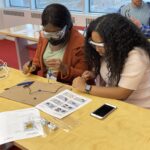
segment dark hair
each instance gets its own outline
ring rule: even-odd
[[[150,45],[148,41],[139,28],[134,25],[131,21],[117,13],[111,13],[113,14],[109,14],[99,17],[95,20],[91,22],[87,30],[86,38],[85,43],[85,50],[87,62],[89,63],[90,68],[94,68],[97,75],[100,71],[100,61],[101,57],[92,46],[88,42],[91,37],[92,32],[95,31],[100,35],[103,40],[105,48],[105,58],[107,65],[109,73],[108,74],[109,80],[109,84],[112,85],[117,85],[120,79],[120,75],[123,69],[125,63],[125,59],[128,57],[128,53],[135,47],[140,47],[145,51],[146,51],[150,58]]]
[[[57,27],[62,28],[66,25],[67,25],[67,28],[70,29],[71,29],[73,25],[70,12],[69,11],[65,6],[60,4],[54,3],[49,5],[44,9],[44,10],[42,14],[42,25],[45,26],[48,24],[51,24]]]

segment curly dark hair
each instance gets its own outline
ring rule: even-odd
[[[54,4],[51,4],[47,6],[46,7],[43,11],[41,18],[42,16],[42,25],[45,26],[50,23],[51,24],[57,27],[63,28],[66,24],[67,26],[68,27],[66,28],[71,29],[73,25],[71,15],[68,9],[63,5],[56,3],[52,3]]]
[[[99,74],[100,70],[100,61],[102,57],[96,51],[89,43],[89,40],[93,31],[97,32],[103,40],[104,44],[105,52],[105,57],[104,55],[107,65],[108,71],[109,71],[108,75],[109,79],[109,84],[117,86],[118,83],[120,79],[120,75],[123,69],[125,62],[126,58],[128,57],[128,53],[135,47],[139,47],[146,51],[150,58],[150,45],[148,41],[144,35],[136,25],[131,22],[131,21],[117,13],[111,13],[113,14],[109,14],[99,17],[91,22],[87,29],[86,37],[85,42],[85,51],[86,59],[90,68],[94,68],[96,74]]]

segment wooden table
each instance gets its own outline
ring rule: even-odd
[[[42,26],[40,25],[29,24],[25,24],[25,25],[18,26],[5,29],[1,29],[0,32],[0,34],[12,37],[16,38],[15,39],[15,41],[17,53],[17,57],[19,65],[19,69],[21,70],[23,65],[25,65],[23,64],[29,60],[29,53],[27,49],[27,42],[28,40],[32,41],[37,42],[39,38],[39,32],[42,28]]]
[[[48,133],[46,137],[39,137],[21,140],[15,141],[14,144],[19,147],[23,149],[34,150],[149,150],[150,148],[150,111],[127,103],[116,100],[102,98],[89,95],[73,90],[77,93],[92,99],[92,101],[88,104],[78,110],[65,118],[61,120],[58,123],[65,125],[70,128],[67,131],[62,125],[58,130]],[[44,82],[47,82],[47,79],[37,76],[32,75],[31,77],[23,75],[20,71],[14,69],[10,69],[9,76],[8,78],[0,81],[0,89],[1,93],[4,89],[14,85],[26,79],[32,79]],[[116,110],[106,118],[104,120],[100,120],[90,116],[90,113],[106,102],[117,106],[117,110]],[[30,106],[3,98],[0,98],[0,112],[18,109],[30,107]],[[51,121],[53,120],[51,116],[41,112],[41,115],[48,120]]]

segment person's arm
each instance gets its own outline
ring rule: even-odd
[[[24,74],[28,74],[32,73],[36,71],[36,67],[33,63],[32,65],[32,60],[27,62],[23,65],[23,70],[22,70]]]
[[[61,76],[62,79],[67,81],[71,81],[76,77],[82,75],[83,72],[88,69],[87,64],[84,57],[85,57],[84,54],[84,49],[85,48],[81,47],[77,49],[72,52],[73,53],[72,56],[67,56],[72,58],[72,64],[68,65],[70,64],[63,64],[66,65],[67,70],[65,71],[67,71],[64,75],[62,71]]]
[[[133,91],[133,90],[123,88],[119,87],[100,87],[93,85],[91,87],[91,91],[90,89],[89,94],[91,94],[97,96],[108,98],[116,99],[120,100],[124,100],[128,98],[129,96]],[[85,80],[83,80],[85,79],[81,77],[77,77],[77,78],[73,80],[73,82],[72,86],[77,89],[83,92],[86,92],[85,88],[86,84]]]
[[[91,91],[89,93],[93,95],[107,98],[122,100],[126,100],[130,95],[133,91],[133,90],[123,88],[119,87],[104,87],[92,86]]]
[[[149,57],[145,51],[139,48],[135,48],[135,49],[129,52],[128,57],[124,66],[122,73],[121,73],[119,82],[117,87],[101,87],[92,86],[90,91],[87,91],[88,90],[84,88],[88,86],[86,86],[86,82],[85,79],[81,77],[77,77],[73,82],[73,84],[72,86],[81,91],[85,92],[85,91],[89,92],[91,94],[102,97],[119,99],[122,100],[127,99],[133,91],[137,90],[141,83],[143,78],[146,78],[144,77],[148,67],[149,67]],[[90,89],[89,87],[88,89]]]
[[[43,39],[41,35],[41,32],[40,35],[36,50],[35,54],[32,61],[29,61],[24,64],[23,69],[23,73],[26,74],[30,73],[34,74],[38,74],[37,73],[40,69],[41,65],[40,67],[40,63],[41,49],[43,44],[42,40],[43,42]]]
[[[87,81],[90,80],[97,78],[96,77],[95,73],[92,71],[87,70],[83,72],[82,77],[83,78]]]
[[[40,36],[38,42],[35,54],[33,58],[33,63],[38,69],[40,66],[40,62],[41,50],[43,47],[43,41],[42,32],[40,32]]]
[[[148,26],[142,24],[139,20],[134,17],[130,17],[130,20],[139,28],[140,28],[142,33],[148,38],[150,38],[150,26],[146,25]]]

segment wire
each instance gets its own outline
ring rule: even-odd
[[[7,78],[9,74],[9,70],[7,66],[7,63],[5,62],[1,59],[0,60],[0,80],[3,79]]]
[[[23,88],[27,88],[29,91],[29,95],[41,92],[45,92],[52,93],[57,93],[62,87],[63,89],[63,85],[59,87],[54,91],[50,91],[44,90],[39,89],[35,91],[32,91],[30,87],[28,86]]]

